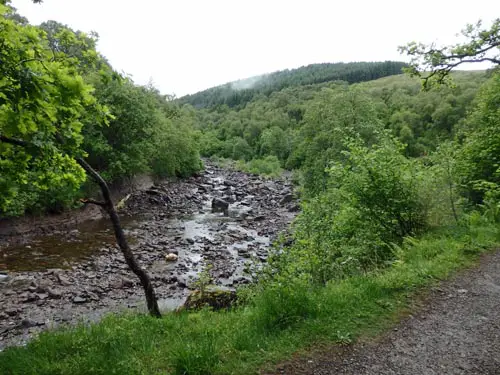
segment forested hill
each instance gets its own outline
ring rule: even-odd
[[[249,102],[256,96],[262,94],[267,96],[273,92],[279,91],[285,88],[334,81],[345,81],[349,83],[357,83],[376,79],[401,73],[406,64],[402,62],[390,61],[383,62],[367,62],[333,63],[313,64],[295,69],[279,71],[232,82],[182,97],[178,100],[182,104],[188,103],[197,108],[213,107],[224,104],[233,107],[244,105]]]

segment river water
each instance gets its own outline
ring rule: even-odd
[[[208,165],[205,171],[198,176],[182,181],[161,183],[148,190],[133,193],[120,213],[122,224],[135,255],[151,276],[162,310],[174,309],[182,304],[191,289],[195,288],[199,272],[209,265],[212,283],[229,289],[250,282],[252,274],[245,271],[265,262],[270,245],[279,233],[285,230],[295,215],[296,203],[290,199],[292,187],[286,180],[264,180],[259,177]],[[135,277],[128,269],[116,245],[109,221],[104,219],[68,221],[45,227],[41,236],[36,228],[27,232],[0,237],[0,347],[23,343],[41,330],[64,324],[74,324],[79,321],[94,321],[107,313],[135,308],[145,310],[142,289]],[[231,202],[227,214],[211,211],[212,198],[221,198]],[[167,261],[167,254],[176,254],[177,260]]]

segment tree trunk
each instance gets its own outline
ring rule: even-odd
[[[103,178],[82,158],[78,158],[76,159],[79,164],[93,179],[100,187],[105,202],[88,201],[103,206],[108,213],[112,223],[116,239],[128,266],[138,277],[144,289],[149,312],[152,316],[161,317],[157,302],[156,294],[150,279],[147,273],[139,264],[135,258],[129,246],[120,223],[119,218],[111,198],[109,189]]]

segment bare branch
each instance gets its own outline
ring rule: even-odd
[[[4,136],[0,134],[0,141],[6,143],[22,147],[26,147],[30,146],[30,143],[23,140],[21,140]]]
[[[81,202],[86,205],[88,204],[92,204],[97,205],[102,207],[106,207],[107,206],[106,202],[99,201],[92,199],[89,198],[85,199],[80,199],[80,203]]]

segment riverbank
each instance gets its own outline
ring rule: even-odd
[[[280,289],[264,289],[252,297],[251,304],[226,312],[171,313],[158,320],[144,315],[110,315],[98,324],[44,334],[37,340],[30,342],[26,348],[11,348],[0,355],[0,371],[11,374],[107,374],[112,373],[145,374],[169,373],[178,374],[250,374],[259,372],[282,373],[275,365],[298,352],[308,351],[322,345],[338,344],[340,348],[353,343],[360,337],[369,337],[388,329],[407,315],[424,287],[437,286],[439,280],[450,278],[457,270],[472,266],[487,249],[491,249],[498,240],[498,227],[485,225],[449,228],[406,243],[401,249],[393,266],[326,285],[322,288],[304,289],[291,285]]]
[[[211,283],[231,289],[250,282],[252,275],[245,272],[247,265],[266,261],[269,244],[285,229],[296,214],[297,205],[294,201],[291,184],[284,180],[268,180],[252,175],[207,164],[205,171],[196,176],[177,182],[165,182],[131,193],[120,211],[122,222],[135,254],[151,276],[163,309],[172,309],[181,305],[195,284],[199,273],[209,264]],[[110,224],[95,208],[69,213],[60,217],[40,218],[34,223],[27,220],[17,221],[10,228],[5,223],[0,234],[0,272],[7,272],[0,282],[0,348],[24,343],[40,331],[62,325],[73,325],[79,322],[97,322],[105,313],[144,309],[143,290],[124,262],[122,254],[116,247]],[[224,199],[231,203],[226,216],[221,212],[212,213],[211,202],[215,198]]]

